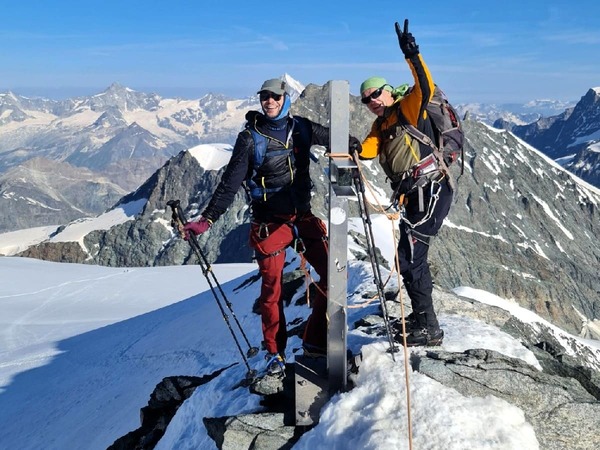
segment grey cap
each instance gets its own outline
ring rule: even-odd
[[[264,91],[269,91],[275,94],[283,95],[285,93],[286,85],[285,81],[278,79],[270,79],[265,81],[262,85],[260,89],[257,93]]]

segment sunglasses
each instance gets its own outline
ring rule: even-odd
[[[366,105],[368,105],[373,99],[377,99],[382,94],[383,90],[387,84],[383,86],[382,86],[373,92],[369,95],[361,98],[361,102]]]
[[[282,94],[276,94],[272,92],[268,91],[261,91],[259,94],[260,101],[266,101],[270,99],[271,98],[276,101],[280,101],[282,97]]]

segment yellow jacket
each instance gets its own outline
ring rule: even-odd
[[[427,115],[425,109],[433,95],[434,89],[434,83],[428,68],[420,53],[407,60],[415,81],[414,85],[407,95],[396,100],[391,106],[387,107],[382,117],[378,117],[374,122],[369,134],[362,143],[362,150],[360,154],[360,159],[373,159],[379,154],[381,147],[384,143],[387,130],[395,130],[390,132],[389,139],[399,139],[395,132],[396,127],[399,123],[398,110],[400,110],[409,123],[420,129],[422,128],[420,122],[426,119]]]

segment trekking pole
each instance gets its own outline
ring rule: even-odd
[[[367,208],[366,193],[359,169],[353,170],[353,181],[356,189],[359,209],[365,232],[365,236],[367,241],[367,248],[374,276],[374,282],[376,286],[381,305],[384,323],[390,346],[389,352],[391,353],[393,361],[395,362],[394,353],[399,350],[395,345],[393,340],[389,322],[389,316],[385,299],[383,286],[379,263],[375,249],[375,243],[370,216]]]
[[[209,262],[200,247],[196,236],[191,232],[188,241],[197,256],[204,274],[217,300],[219,300],[210,279],[212,276],[213,281],[236,323],[237,326],[245,341],[249,348],[247,354],[248,357],[252,357],[258,354],[258,347],[252,347],[233,309],[233,304],[229,301],[215,275]],[[172,209],[173,213],[172,217],[179,229],[188,222],[187,221],[180,206],[180,200],[172,200],[167,203]]]
[[[233,310],[233,306],[226,296],[204,253],[200,247],[197,238],[193,233],[189,233],[188,243],[196,255],[200,266],[223,317],[248,370],[247,379],[256,377],[256,371],[250,368],[247,358],[257,355],[259,351],[257,347],[252,347],[238,319]],[[180,234],[182,234],[183,227],[187,222],[180,205],[180,200],[171,200],[166,203],[172,210],[172,222],[177,228]],[[238,338],[230,323],[229,317],[223,306],[221,299],[224,301],[234,320],[248,347],[246,354],[243,351]],[[221,297],[217,294],[217,290]]]

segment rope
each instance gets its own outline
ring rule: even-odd
[[[401,319],[403,339],[404,367],[406,388],[407,410],[407,422],[408,430],[409,450],[412,450],[412,422],[411,409],[410,386],[410,377],[408,349],[406,339],[406,331],[405,312],[401,289],[402,281],[399,266],[398,243],[395,232],[396,227],[395,220],[402,220],[399,212],[395,213],[390,213],[381,205],[370,184],[364,175],[357,158],[355,160],[359,173],[363,183],[367,188],[377,203],[377,208],[369,202],[369,205],[375,210],[386,216],[391,222],[395,253],[395,262],[393,270],[390,273],[386,285],[395,271],[397,275],[398,285],[398,293],[401,310]],[[367,304],[372,301],[371,299]]]
[[[407,411],[407,422],[409,445],[409,450],[412,450],[412,428],[411,405],[410,389],[409,388],[410,384],[408,362],[408,349],[406,340],[407,336],[406,331],[405,312],[401,289],[400,288],[402,282],[399,267],[398,242],[397,243],[395,232],[394,234],[395,260],[395,266],[397,274],[398,285],[399,289],[398,293],[400,304],[403,341],[404,365],[406,389]],[[392,219],[392,228],[394,231],[394,222]]]
[[[378,295],[375,295],[365,302],[355,305],[348,305],[347,307],[350,309],[356,309],[363,308],[368,306],[376,300],[378,299]]]
[[[306,260],[301,253],[300,255],[299,253],[300,259],[300,269],[304,272],[305,278],[305,285],[307,304],[309,308],[311,306],[310,301],[310,281],[314,282],[311,275],[309,270],[306,267]]]
[[[386,209],[381,205],[370,184],[366,178],[360,166],[358,157],[354,158],[345,152],[340,154],[330,154],[329,156],[333,158],[343,158],[354,159],[360,176],[363,183],[368,189],[372,196],[377,201],[377,209],[369,201],[369,205],[375,210],[383,214],[391,221],[392,227],[392,233],[395,251],[395,263],[394,268],[390,273],[388,279],[384,285],[391,279],[391,275],[396,271],[398,283],[398,294],[401,307],[401,319],[403,339],[404,367],[406,388],[407,410],[407,420],[408,432],[409,450],[413,450],[412,433],[411,398],[410,397],[410,372],[408,364],[408,349],[406,339],[406,330],[405,313],[402,295],[402,291],[400,288],[402,282],[399,267],[398,242],[396,238],[395,229],[395,220],[400,219],[400,213],[388,213]],[[377,298],[377,295],[367,302],[353,307],[363,307],[369,304]],[[439,195],[438,191],[435,201]]]
[[[314,279],[309,271],[306,266],[308,262],[304,256],[304,252],[300,253],[296,252],[300,258],[300,269],[304,272],[305,278],[306,288],[306,293],[307,303],[310,308],[310,289],[309,289],[311,282],[315,287],[321,295],[325,298],[327,298],[327,294],[321,289],[319,285]]]

